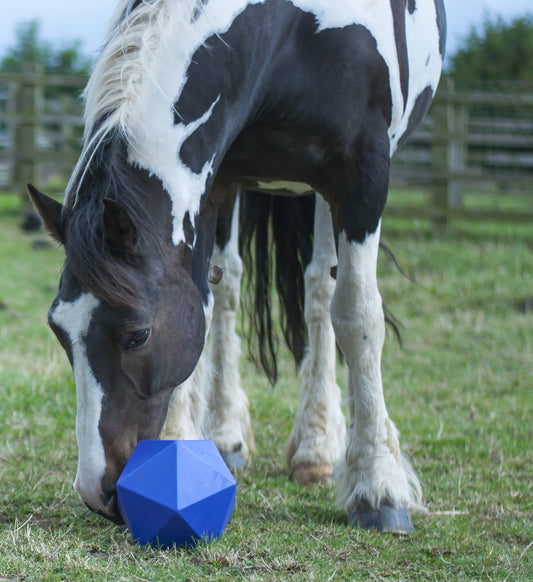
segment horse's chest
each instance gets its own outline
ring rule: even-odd
[[[319,169],[327,160],[331,154],[328,137],[304,128],[295,131],[277,126],[249,128],[240,134],[225,156],[216,179],[224,184],[236,183],[244,187],[271,194],[294,195],[304,195],[315,191],[318,183]]]

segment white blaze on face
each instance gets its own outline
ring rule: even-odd
[[[74,486],[84,501],[96,510],[101,503],[100,498],[101,481],[106,465],[104,449],[99,430],[99,424],[102,408],[103,390],[95,378],[88,360],[84,338],[88,331],[94,311],[100,302],[91,294],[85,293],[73,302],[65,302],[61,301],[52,314],[52,320],[58,326],[69,336],[72,346],[72,363],[76,387],[77,401],[76,432],[78,447],[78,468]]]

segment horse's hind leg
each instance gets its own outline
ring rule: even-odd
[[[381,355],[385,334],[385,325],[381,298],[378,290],[376,272],[380,227],[380,216],[386,199],[389,165],[388,139],[377,140],[375,126],[370,133],[362,135],[355,157],[355,171],[347,172],[347,189],[336,212],[339,229],[337,282],[331,309],[332,320],[337,341],[344,355],[348,370],[348,391],[350,415],[349,439],[344,463],[340,470],[337,482],[340,500],[353,524],[386,531],[409,532],[412,528],[407,507],[417,505],[420,497],[420,486],[412,470],[401,456],[397,431],[387,413],[383,393],[381,371]]]
[[[240,340],[235,330],[236,314],[239,305],[242,270],[242,262],[238,252],[238,201],[233,212],[220,213],[219,220],[225,220],[232,223],[224,225],[224,230],[230,234],[229,240],[223,240],[223,247],[218,239],[210,265],[221,268],[222,276],[219,281],[211,285],[214,301],[209,344],[212,368],[211,386],[209,392],[209,408],[208,435],[215,443],[228,464],[234,468],[243,468],[250,454],[254,449],[254,440],[250,422],[248,399],[242,388],[239,370]]]
[[[317,195],[314,232],[314,243],[312,259],[305,272],[305,315],[309,338],[309,346],[301,368],[301,380],[300,401],[293,429],[286,445],[286,459],[291,478],[302,484],[331,480],[334,466],[340,459],[345,449],[345,420],[341,410],[341,392],[336,383],[336,353],[335,338],[330,317],[330,305],[336,283],[331,276],[331,268],[337,263],[330,209],[321,196]]]

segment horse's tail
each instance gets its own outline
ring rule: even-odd
[[[304,272],[311,259],[312,254],[315,196],[311,195],[296,197],[285,197],[247,191],[242,193],[240,201],[240,222],[239,245],[244,265],[245,296],[248,301],[243,301],[245,317],[244,334],[248,341],[250,356],[257,364],[261,364],[271,382],[275,383],[277,379],[277,352],[278,342],[273,319],[272,290],[274,282],[279,300],[279,315],[281,329],[286,342],[298,365],[303,358],[307,335],[304,314]]]

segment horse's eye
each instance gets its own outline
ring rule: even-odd
[[[145,344],[148,339],[150,335],[150,329],[145,329],[129,333],[124,335],[122,340],[124,349],[127,350],[132,350],[136,348],[140,347]]]

